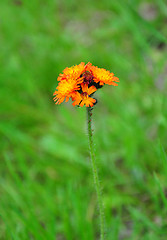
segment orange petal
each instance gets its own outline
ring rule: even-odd
[[[91,86],[88,90],[88,95],[90,95],[97,90],[95,86]]]
[[[83,83],[81,84],[82,90],[82,91],[88,93],[88,84],[87,83]]]
[[[80,101],[81,103],[82,98],[80,93],[78,92],[74,92],[76,93],[72,93],[74,94],[70,97],[72,97],[72,101],[75,101],[71,104],[74,105],[72,106],[79,105]]]
[[[84,106],[85,103],[86,107],[92,106],[90,107],[92,107],[96,101],[96,100],[90,97],[86,98],[80,103],[81,108],[82,107]]]

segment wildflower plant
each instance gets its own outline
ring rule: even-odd
[[[104,240],[104,211],[103,207],[101,190],[98,171],[97,169],[97,165],[94,150],[93,138],[92,129],[92,113],[93,107],[97,102],[96,98],[92,95],[100,88],[101,88],[106,84],[116,86],[118,85],[119,79],[115,77],[113,73],[102,68],[97,68],[99,67],[93,66],[89,61],[86,65],[83,61],[78,65],[76,65],[69,68],[68,67],[64,69],[62,74],[59,75],[58,79],[59,83],[57,89],[54,93],[54,100],[56,104],[61,104],[65,99],[66,103],[71,98],[73,103],[71,104],[74,106],[78,106],[82,107],[85,105],[87,109],[87,122],[89,142],[89,146],[92,166],[94,181],[96,191],[97,195],[98,204],[100,217],[100,232],[101,240]]]

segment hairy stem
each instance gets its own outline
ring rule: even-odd
[[[93,138],[92,129],[92,109],[91,107],[87,107],[87,118],[88,130],[89,144],[91,160],[93,173],[95,187],[96,189],[98,203],[100,218],[100,239],[103,240],[104,240],[104,212],[102,200],[102,197],[100,184],[99,177],[98,173],[96,160],[94,150]]]

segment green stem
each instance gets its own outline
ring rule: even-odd
[[[88,130],[89,144],[91,160],[93,173],[94,181],[95,186],[97,195],[98,203],[100,218],[100,239],[103,240],[104,240],[104,212],[102,200],[102,197],[100,183],[98,173],[96,160],[94,150],[93,138],[92,131],[92,109],[91,107],[87,107],[87,118]]]

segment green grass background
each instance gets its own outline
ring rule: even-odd
[[[109,0],[98,1],[32,0],[0,0],[0,139],[0,240],[99,240],[99,226],[96,196],[90,164],[86,126],[86,108],[74,108],[70,102],[59,105],[53,103],[52,97],[57,85],[57,77],[65,67],[89,61],[95,65],[113,71],[120,79],[119,87],[105,86],[96,92],[98,103],[93,110],[94,130],[94,138],[105,207],[106,225],[106,240],[167,240],[167,157],[165,152],[167,148],[167,59],[167,30],[166,26],[167,18],[167,5],[165,0],[154,0],[150,1],[134,0],[121,1]]]

